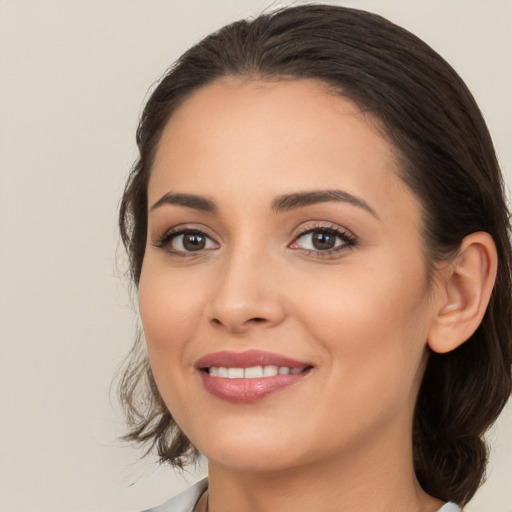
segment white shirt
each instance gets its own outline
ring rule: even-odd
[[[201,496],[206,490],[208,486],[208,482],[207,478],[204,478],[183,492],[159,506],[149,509],[143,512],[192,512],[197,502]],[[437,512],[461,512],[461,508],[452,503],[447,503]]]

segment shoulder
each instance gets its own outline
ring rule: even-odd
[[[451,503],[447,503],[437,512],[462,512],[462,509],[458,506],[456,504],[449,502]]]
[[[208,486],[208,482],[207,478],[204,478],[186,490],[162,504],[158,506],[148,509],[142,512],[193,512],[193,509],[197,502]]]
[[[162,504],[158,506],[148,509],[142,512],[193,512],[194,507],[201,496],[206,490],[208,486],[208,479],[204,478],[186,490]],[[437,512],[461,512],[462,509],[453,503],[447,503]]]

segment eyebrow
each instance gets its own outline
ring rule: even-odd
[[[182,206],[206,212],[213,213],[217,212],[217,207],[214,201],[201,196],[190,194],[168,192],[164,195],[150,207],[150,212],[166,204]]]
[[[375,217],[379,218],[377,212],[364,200],[345,191],[335,189],[333,190],[324,190],[301,192],[288,194],[277,197],[272,204],[272,210],[277,213],[325,202],[342,202],[347,203],[367,211]]]
[[[342,202],[350,204],[365,210],[377,218],[379,218],[375,210],[364,200],[345,191],[335,189],[333,190],[324,190],[301,192],[294,193],[278,196],[272,203],[271,208],[273,212],[278,213],[326,202]],[[151,206],[150,212],[166,204],[182,206],[210,213],[216,213],[218,209],[214,201],[198,195],[181,193],[174,193],[170,192],[165,194]]]

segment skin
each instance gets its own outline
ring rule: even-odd
[[[312,80],[265,82],[229,78],[203,88],[187,100],[170,119],[161,138],[148,187],[149,206],[148,240],[139,287],[140,310],[151,364],[162,397],[178,424],[209,462],[210,512],[270,511],[437,511],[443,503],[425,494],[416,481],[412,464],[411,428],[414,405],[425,366],[428,333],[447,300],[445,291],[427,280],[420,202],[400,179],[393,147],[379,135],[371,119],[345,98],[331,94],[323,85]],[[206,392],[194,364],[201,356],[221,350],[241,351],[258,348],[310,363],[314,369],[296,385],[252,404],[233,404]],[[346,201],[325,201],[278,212],[271,208],[276,198],[286,194],[336,189],[361,199],[369,208]],[[315,251],[305,231],[327,227],[350,233],[351,244],[336,238],[337,251]],[[179,236],[162,244],[161,236],[176,227],[200,230],[209,238],[203,251],[186,251]],[[173,203],[153,206],[167,193],[200,195],[216,204],[215,213]]]

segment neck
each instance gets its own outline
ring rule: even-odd
[[[403,437],[385,442],[377,436],[372,443],[364,442],[364,449],[354,448],[341,457],[323,458],[316,463],[272,470],[234,470],[212,462],[209,465],[209,512],[265,512],[276,510],[283,512],[321,511],[326,512],[413,512],[435,512],[442,506],[442,502],[424,493],[416,480],[412,460],[412,445],[403,442]]]

